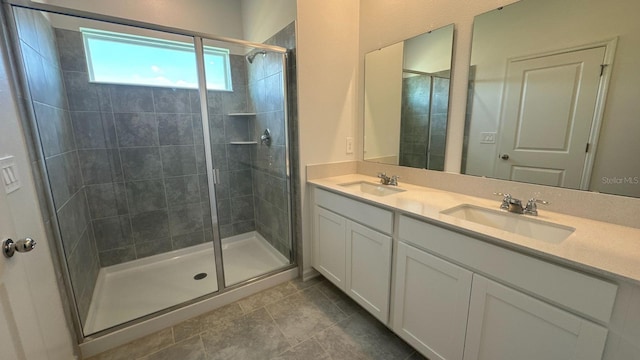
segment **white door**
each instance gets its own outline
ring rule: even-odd
[[[24,253],[17,254],[10,258],[0,255],[0,359],[23,359],[28,360],[47,359],[44,342],[40,331],[32,298],[28,286],[24,261],[21,257],[30,255]],[[0,240],[10,239],[17,240],[10,210],[4,188],[0,184]]]
[[[389,300],[391,271],[392,241],[391,237],[348,220],[347,225],[346,248],[346,290],[351,297],[383,323],[387,324],[389,316]]]
[[[607,335],[607,329],[560,309],[478,275],[474,273],[464,356],[464,360],[538,360],[542,359],[575,360],[601,360]]]
[[[314,267],[330,281],[343,291],[346,291],[345,279],[346,265],[346,219],[325,209],[315,206],[314,215],[314,230],[313,247]]]
[[[580,189],[587,154],[586,150],[595,114],[601,77],[601,65],[603,64],[606,47],[595,48],[509,62],[508,66],[498,150],[498,159],[496,163],[495,176],[499,178],[546,185]]]
[[[395,296],[393,330],[402,338],[428,358],[434,360],[462,360],[472,279],[472,273],[467,270],[399,241],[398,247],[395,281]]]
[[[3,181],[0,181],[0,241],[9,238],[16,240],[29,235],[41,241],[31,253],[16,254],[9,260],[0,253],[0,359],[41,360],[46,359],[65,360],[74,358],[73,341],[65,320],[62,303],[59,295],[53,266],[38,209],[37,197],[30,172],[30,166],[16,105],[15,97],[10,86],[11,82],[7,68],[5,51],[0,52],[0,132],[0,157],[13,154],[21,187],[9,195],[5,194]],[[6,43],[1,45],[6,49]]]

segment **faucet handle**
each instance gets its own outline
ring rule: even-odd
[[[545,200],[537,199],[536,200],[535,196],[530,199],[529,199],[523,213],[528,215],[537,216],[538,214],[537,208],[537,204],[545,205],[549,205],[551,203]]]
[[[391,179],[387,176],[386,177],[386,173],[382,172],[380,173],[378,173],[377,177],[380,178],[380,183],[384,185],[388,185]]]
[[[548,205],[551,203],[549,202],[544,200],[533,198],[532,198],[528,201],[535,204]]]
[[[398,180],[400,177],[396,175],[392,175],[389,183],[391,185],[397,186],[398,184]]]
[[[551,204],[547,201],[539,199],[540,195],[540,192],[534,192],[529,200],[529,203],[536,204],[548,205]]]
[[[504,210],[508,210],[509,208],[509,204],[512,198],[513,197],[509,194],[508,193],[494,192],[493,194],[497,196],[501,196],[503,197],[502,204],[501,203],[500,209]]]

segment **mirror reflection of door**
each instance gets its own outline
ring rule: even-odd
[[[604,60],[606,48],[602,46],[593,48],[518,59],[509,62],[506,76],[498,151],[498,159],[494,168],[495,177],[538,184],[580,189],[588,188],[589,165],[585,166],[588,153],[588,145],[593,125],[597,123],[597,105],[599,98],[605,91],[599,91],[602,77],[601,66]]]

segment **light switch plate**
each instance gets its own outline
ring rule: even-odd
[[[482,132],[481,134],[480,143],[483,144],[495,144],[496,142],[496,132]]]
[[[346,140],[346,154],[352,154],[354,151],[353,137],[347,137]]]
[[[8,156],[0,158],[0,170],[2,182],[3,185],[7,194],[11,193],[19,189],[21,185],[20,179],[15,162],[14,157],[12,156]]]

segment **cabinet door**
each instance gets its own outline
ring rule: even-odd
[[[389,302],[391,266],[392,239],[388,236],[348,220],[347,224],[346,251],[346,292],[357,302],[381,321],[386,324],[389,316]]]
[[[489,360],[512,359],[525,360],[558,359],[567,360],[571,359],[580,360],[601,359],[607,334],[606,329],[572,314],[478,275],[474,274],[464,359],[469,360],[484,359]]]
[[[346,219],[320,207],[315,206],[314,217],[314,234],[313,243],[314,267],[330,281],[343,291],[346,289],[345,282],[345,272],[346,264],[345,260],[346,238]]]
[[[462,359],[472,278],[471,272],[404,243],[400,241],[398,245],[395,285],[395,296],[393,329],[401,337],[428,358],[433,360],[438,359],[456,360]]]

